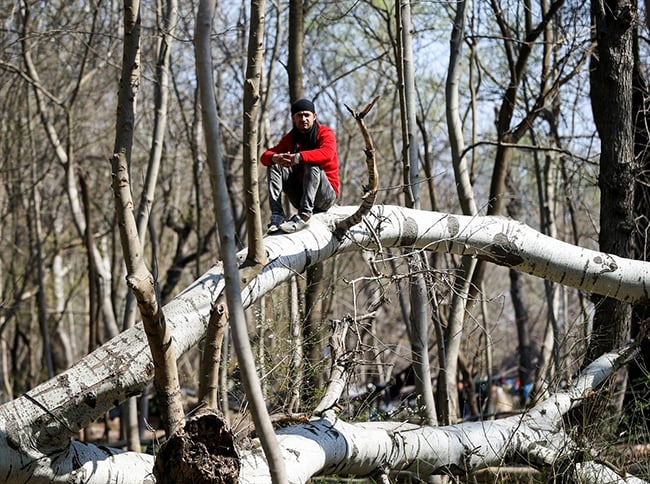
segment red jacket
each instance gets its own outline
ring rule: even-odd
[[[302,159],[302,163],[318,164],[324,171],[338,198],[339,195],[339,166],[336,148],[336,139],[333,130],[326,126],[318,124],[318,133],[317,142],[319,147],[311,150],[299,150]],[[290,132],[283,136],[279,143],[275,146],[266,150],[261,157],[261,163],[265,166],[271,166],[271,158],[274,154],[292,152],[294,146],[292,133]]]

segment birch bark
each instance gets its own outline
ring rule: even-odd
[[[339,207],[325,214],[315,215],[309,228],[295,234],[270,236],[264,240],[269,256],[267,264],[256,278],[242,291],[244,308],[306,267],[342,253],[377,247],[404,247],[471,255],[590,292],[597,292],[626,301],[647,302],[650,283],[650,263],[626,259],[582,248],[546,237],[522,223],[499,217],[473,217],[413,210],[402,207],[375,205],[362,223],[351,228],[345,238],[339,240],[331,233],[336,221],[353,213],[357,207]],[[73,482],[83,474],[88,482],[119,482],[115,476],[128,475],[130,482],[146,482],[151,457],[126,453],[126,457],[117,457],[118,452],[69,440],[81,429],[120,402],[140,392],[153,376],[153,366],[142,324],[137,324],[88,355],[67,371],[0,407],[0,476],[7,476],[7,482],[23,482],[27,477],[35,482]],[[176,354],[180,355],[197,344],[204,335],[213,304],[222,293],[224,286],[223,268],[220,262],[206,272],[163,308]]]
[[[400,422],[377,422],[350,424],[340,419],[331,411],[321,418],[278,431],[278,437],[288,471],[288,482],[305,483],[315,475],[382,475],[395,470],[413,471],[422,476],[451,471],[466,473],[517,458],[537,467],[560,465],[580,450],[564,431],[563,415],[585,401],[597,387],[636,354],[636,348],[630,347],[601,356],[583,371],[568,390],[555,394],[524,414],[497,420],[464,423],[445,427],[432,427]],[[0,454],[0,466],[15,465],[13,469],[2,472],[8,483],[23,482],[27,471],[31,473],[30,482],[83,482],[91,484],[124,482],[135,483],[153,483],[149,473],[153,460],[153,456],[93,446],[74,441],[65,449],[50,452],[45,458],[31,460],[12,446]],[[569,470],[576,482],[594,483],[609,482],[641,483],[645,481],[623,473],[609,466],[583,456]],[[259,445],[242,451],[242,471],[238,482],[258,484],[271,481],[268,466]]]

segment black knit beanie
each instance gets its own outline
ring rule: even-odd
[[[308,111],[314,113],[315,113],[315,110],[313,102],[307,99],[300,99],[296,101],[291,105],[291,115],[304,111]]]

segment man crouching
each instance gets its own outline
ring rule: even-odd
[[[282,137],[279,143],[262,154],[261,163],[268,167],[268,185],[271,220],[267,230],[269,234],[279,231],[291,233],[301,230],[307,226],[313,213],[327,211],[335,202],[339,194],[339,166],[336,148],[336,138],[332,128],[319,124],[313,103],[306,99],[299,99],[291,105],[291,115],[293,123],[293,129]],[[286,220],[282,204],[281,196],[284,191],[292,205],[298,212]]]

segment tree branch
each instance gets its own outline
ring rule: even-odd
[[[362,197],[362,201],[357,211],[352,215],[336,223],[335,232],[336,238],[341,238],[346,231],[351,227],[359,223],[362,219],[370,210],[374,203],[378,186],[378,174],[374,147],[372,139],[368,131],[364,121],[365,117],[372,108],[378,99],[376,96],[360,113],[356,111],[346,105],[346,106],[357,122],[365,141],[365,146],[366,162],[368,170],[368,184],[364,189],[364,193]]]
[[[353,362],[353,356],[350,352],[346,352],[345,342],[348,328],[352,320],[349,316],[339,320],[332,321],[332,333],[330,337],[331,361],[331,372],[327,389],[318,406],[314,409],[313,414],[319,416],[336,405],[342,394],[348,382],[349,376],[348,370]]]
[[[336,239],[328,225],[354,212],[356,207],[338,207],[322,214],[316,214],[307,229],[290,235],[276,235],[264,239],[269,261],[262,271],[242,292],[243,306],[248,306],[281,283],[310,266],[342,253],[377,247],[378,241],[385,247],[402,247],[487,257],[495,262],[508,265],[519,271],[546,278],[587,291],[603,293],[627,301],[647,302],[650,283],[650,263],[623,258],[579,247],[547,237],[521,223],[501,217],[470,217],[379,205],[373,207],[364,223],[352,227],[341,240]],[[48,440],[48,436],[57,435],[59,440],[68,438],[120,402],[137,393],[150,381],[153,366],[142,325],[136,325],[103,345],[63,373],[29,391],[28,395],[40,401],[47,396],[49,414],[23,395],[0,407],[0,448],[5,459],[0,460],[0,472],[9,465],[28,473],[47,449],[34,450],[34,445]],[[218,263],[204,274],[164,307],[166,323],[173,335],[171,342],[178,356],[192,348],[203,338],[214,302],[222,294],[225,283],[222,263]],[[65,474],[79,468],[78,462],[87,463],[89,475],[101,475],[106,469],[91,470],[92,459],[105,465],[115,465],[106,460],[104,452],[86,444],[66,441],[64,448],[57,447],[57,459],[51,463],[52,473]],[[147,456],[139,456],[134,461],[147,462]]]

